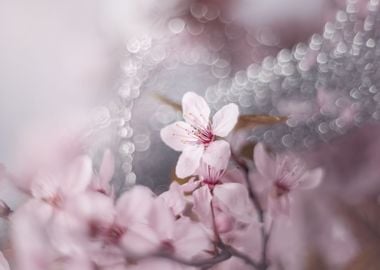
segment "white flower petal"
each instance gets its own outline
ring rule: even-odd
[[[324,174],[324,173],[323,169],[319,168],[316,168],[316,169],[308,171],[303,174],[299,180],[299,185],[298,187],[302,189],[311,189],[317,187],[321,182],[323,178]]]
[[[200,162],[200,160],[204,152],[204,146],[202,145],[195,145],[193,146],[189,146],[184,149],[178,160],[176,168],[176,175],[180,178],[185,178],[191,175],[198,169]]]
[[[165,127],[165,128],[161,129],[160,136],[161,134],[161,138],[164,142],[166,144],[170,147],[176,151],[183,151],[185,147],[189,146],[188,142],[195,142],[196,138],[193,136],[191,134],[192,127],[187,123],[182,121],[178,121]]]
[[[212,125],[213,134],[214,134],[221,137],[226,137],[235,126],[238,120],[239,113],[239,109],[237,105],[233,103],[229,103],[231,104],[226,105],[223,107],[213,116]]]
[[[183,117],[188,123],[195,127],[204,128],[208,126],[209,121],[210,109],[207,103],[204,98],[200,96],[193,92],[188,92],[183,96],[182,103]]]
[[[218,140],[209,144],[205,150],[205,151],[202,157],[202,162],[203,162],[217,170],[217,171],[226,169],[230,158],[231,152],[229,143],[223,140]]]

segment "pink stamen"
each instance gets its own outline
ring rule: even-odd
[[[290,187],[283,181],[279,180],[274,183],[275,189],[275,195],[276,197],[280,197],[290,192]]]

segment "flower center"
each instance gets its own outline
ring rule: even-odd
[[[108,229],[106,233],[106,237],[109,242],[113,244],[117,244],[120,240],[123,235],[123,234],[127,232],[127,229],[124,227],[120,226],[116,224],[114,224]]]
[[[206,185],[211,189],[212,189],[217,185],[221,184],[221,181],[219,180],[209,179],[205,179],[201,182]]]
[[[194,128],[194,134],[197,138],[198,140],[198,144],[202,144],[207,145],[211,143],[215,139],[215,135],[212,133],[211,124],[209,123],[207,127],[207,128],[192,127]]]
[[[276,197],[280,197],[290,192],[290,188],[282,181],[276,181],[274,185],[275,187],[275,195]]]
[[[64,200],[60,193],[56,193],[56,194],[48,198],[41,199],[44,201],[52,206],[52,207],[57,208],[61,208],[63,204]]]
[[[169,254],[173,254],[175,251],[175,249],[174,245],[173,245],[171,240],[165,240],[161,241],[161,243],[160,247],[162,251]]]

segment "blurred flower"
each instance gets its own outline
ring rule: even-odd
[[[310,189],[319,185],[323,177],[323,170],[319,168],[310,171],[306,169],[304,164],[298,159],[290,154],[278,155],[271,157],[266,151],[263,144],[259,143],[254,150],[254,159],[257,170],[264,178],[271,182],[268,193],[268,206],[272,214],[288,214],[290,205],[290,193],[295,190],[300,189]]]
[[[176,173],[179,178],[184,178],[194,173],[199,166],[202,156],[212,155],[210,150],[216,150],[210,147],[215,141],[216,137],[226,137],[234,127],[237,122],[239,113],[237,105],[231,103],[223,107],[213,116],[212,121],[209,120],[210,113],[210,109],[205,100],[194,92],[189,92],[184,95],[182,102],[183,116],[186,122],[180,121],[174,123],[161,130],[161,137],[164,142],[176,151],[182,151],[176,167]]]

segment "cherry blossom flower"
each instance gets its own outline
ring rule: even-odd
[[[205,225],[212,229],[213,225],[211,207],[214,207],[215,221],[219,232],[226,232],[232,230],[234,225],[235,221],[244,222],[248,222],[252,221],[253,206],[249,198],[247,189],[242,183],[223,183],[223,177],[227,168],[231,152],[228,143],[223,141],[215,142],[215,149],[213,149],[213,155],[207,156],[202,158],[201,165],[198,171],[200,181],[202,186],[193,192],[194,210]]]
[[[197,255],[199,255],[211,249],[211,242],[206,233],[202,228],[199,223],[194,222],[184,216],[177,220],[168,207],[166,207],[165,203],[161,198],[157,198],[153,203],[148,216],[148,226],[144,228],[144,235],[159,252],[170,255],[186,259],[190,259]]]
[[[212,147],[217,137],[226,137],[234,127],[237,122],[239,113],[238,106],[232,103],[226,105],[217,111],[210,122],[210,108],[204,99],[200,96],[192,92],[188,92],[184,96],[182,101],[183,117],[186,121],[178,121],[166,127],[161,130],[161,138],[168,146],[177,151],[181,151],[182,153],[179,158],[176,168],[176,173],[178,177],[183,178],[187,177],[193,174],[199,166],[202,156],[212,155],[211,149],[216,149]]]
[[[92,177],[92,160],[87,156],[79,156],[68,166],[67,170],[54,172],[40,172],[32,183],[31,186],[31,193],[33,197],[47,203],[55,208],[61,208],[65,202],[68,199],[86,191],[90,184]]]
[[[323,171],[320,167],[312,170],[307,170],[302,162],[291,154],[276,155],[275,157],[271,157],[267,152],[263,144],[259,143],[254,150],[254,159],[256,167],[261,176],[268,180],[270,184],[268,192],[269,193],[268,200],[268,207],[273,214],[289,214],[290,198],[290,193],[295,190],[300,189],[312,189],[319,185],[323,177]]]

